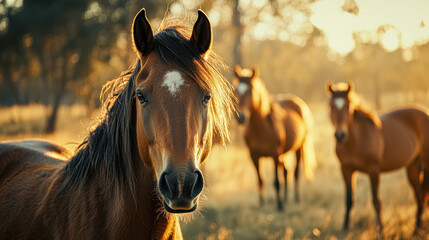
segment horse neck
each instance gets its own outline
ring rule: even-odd
[[[258,120],[263,119],[270,114],[271,110],[271,105],[273,101],[271,97],[263,83],[258,79],[255,79],[254,81],[252,99],[251,115],[251,119],[254,118],[254,120]]]
[[[150,231],[150,239],[175,239],[181,237],[180,226],[175,216],[173,215],[163,213],[163,207],[162,203],[157,195],[156,182],[155,174],[153,168],[144,164],[137,153],[134,154],[136,160],[135,162],[136,170],[135,174],[136,178],[135,200],[131,196],[134,194],[128,194],[129,198],[123,200],[121,213],[123,214],[122,219],[128,220],[117,226],[124,228],[130,233],[134,232],[134,234],[130,234],[130,240],[134,237],[138,238],[142,236],[142,230]]]
[[[131,187],[128,181],[106,181],[105,172],[102,168],[98,171],[93,172],[91,178],[83,182],[79,181],[75,182],[67,187],[71,189],[67,194],[66,199],[81,199],[92,210],[97,209],[92,217],[95,219],[102,219],[108,224],[103,229],[110,229],[105,234],[112,239],[117,239],[121,238],[128,239],[165,239],[165,236],[174,236],[178,232],[180,233],[179,225],[175,216],[161,213],[162,204],[157,195],[155,175],[153,168],[144,164],[137,151],[135,146],[132,146],[133,151],[131,155],[133,168],[132,169],[135,180],[135,185]],[[85,208],[73,213],[77,215],[86,216]],[[69,204],[73,204],[73,200],[69,200]]]
[[[357,146],[362,140],[362,128],[372,127],[376,128],[378,126],[376,122],[368,115],[368,113],[363,110],[359,108],[356,108],[353,113],[352,115],[352,119],[349,123],[348,125],[349,133],[349,139],[347,142],[349,146]]]

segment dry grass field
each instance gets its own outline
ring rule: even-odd
[[[274,202],[273,167],[271,159],[263,159],[262,170],[265,181],[266,205],[259,208],[256,174],[242,140],[242,129],[233,124],[232,142],[225,148],[216,145],[203,167],[208,184],[201,206],[202,210],[183,220],[181,225],[185,239],[375,239],[380,238],[376,228],[375,216],[372,206],[369,179],[365,174],[358,174],[354,198],[355,204],[351,214],[351,227],[349,231],[341,231],[345,204],[344,186],[340,172],[339,163],[335,155],[333,131],[328,118],[328,108],[324,105],[311,105],[315,119],[315,145],[318,162],[314,180],[310,182],[301,181],[301,202],[296,204],[293,198],[293,180],[289,180],[289,198],[284,211],[277,212]],[[47,109],[40,105],[22,107],[0,108],[0,141],[28,138],[41,138],[51,140],[72,150],[83,140],[87,133],[91,118],[87,116],[85,106],[65,106],[60,109],[57,133],[50,135],[41,134]],[[405,175],[405,171],[401,170],[382,175],[380,191],[383,207],[383,220],[385,227],[383,234],[385,239],[429,239],[427,230],[419,236],[412,236],[415,222],[414,216],[416,209],[413,196]],[[423,227],[429,229],[429,218],[427,210],[424,215]],[[294,159],[290,158],[287,165],[293,165]]]

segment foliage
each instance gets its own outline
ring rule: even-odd
[[[67,85],[72,81],[84,82],[93,69],[93,64],[97,62],[108,62],[115,44],[120,33],[128,29],[128,23],[139,7],[135,1],[105,0],[95,1],[77,0],[42,0],[36,1],[24,0],[15,4],[11,4],[7,1],[2,1],[0,7],[3,11],[0,21],[6,23],[0,33],[0,49],[1,53],[0,62],[1,83],[9,88],[4,90],[4,96],[1,101],[9,104],[18,103],[40,102],[46,104],[53,104],[48,119],[46,131],[51,133],[54,129],[58,107],[63,97],[67,92]],[[146,8],[153,8],[153,13],[157,13],[155,1],[145,1]]]

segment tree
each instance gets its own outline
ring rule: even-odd
[[[21,4],[12,4],[4,0],[0,2],[0,10],[5,9],[4,14],[0,14],[0,23],[6,23],[4,29],[0,28],[0,42],[1,60],[0,74],[3,85],[7,86],[10,90],[14,103],[25,103],[20,96],[34,96],[33,91],[38,90],[40,98],[35,97],[27,100],[46,103],[51,105],[51,110],[47,120],[45,132],[50,133],[54,131],[58,111],[61,101],[67,90],[68,83],[72,81],[83,81],[91,73],[93,61],[109,61],[112,48],[121,32],[128,31],[129,25],[134,15],[141,7],[136,1],[114,0],[94,0],[90,1],[82,0],[23,0]],[[156,16],[160,14],[160,9],[165,5],[164,1],[149,0],[142,3],[149,10],[150,16]],[[38,74],[34,74],[34,66],[39,66]],[[29,86],[26,93],[24,86]]]
[[[239,0],[233,0],[233,14],[232,16],[233,20],[232,20],[234,32],[233,58],[234,64],[235,65],[242,65],[242,53],[241,38],[243,34],[243,26],[241,22],[241,13],[239,7]]]

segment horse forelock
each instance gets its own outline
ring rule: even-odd
[[[252,96],[259,105],[258,104],[257,109],[263,117],[269,114],[271,110],[271,105],[273,101],[273,100],[265,85],[260,78],[255,78],[252,82],[252,88],[255,93],[256,94],[252,94]]]
[[[189,38],[192,32],[191,26],[177,24],[177,21],[169,21],[164,21],[159,31],[154,37],[154,47],[156,52],[162,63],[180,70],[184,74],[190,79],[196,82],[199,87],[204,91],[211,94],[211,98],[209,108],[210,119],[213,123],[213,129],[221,138],[224,141],[229,138],[228,124],[231,116],[235,109],[234,98],[231,85],[223,76],[222,72],[227,70],[226,66],[223,62],[211,49],[202,56],[195,47],[189,42]]]

